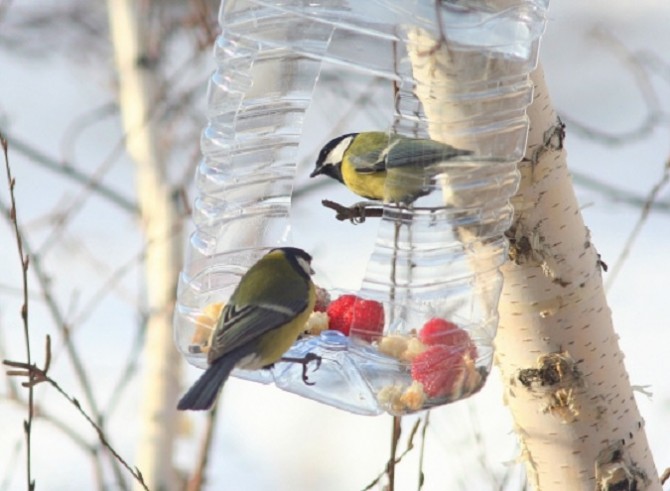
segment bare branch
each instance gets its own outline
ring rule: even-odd
[[[10,206],[9,215],[13,228],[22,271],[23,303],[21,309],[21,316],[23,324],[24,337],[26,350],[26,364],[32,365],[31,356],[28,301],[29,301],[28,288],[28,276],[29,258],[24,252],[23,241],[18,222],[14,191],[15,183],[11,170],[9,162],[8,149],[8,142],[4,135],[0,132],[0,142],[3,152],[10,197]],[[26,442],[26,461],[27,489],[31,491],[35,489],[35,483],[32,475],[31,460],[32,462],[31,447],[31,434],[34,411],[34,394],[32,386],[29,386],[28,401],[28,416],[24,423],[24,427]]]
[[[48,237],[44,241],[39,251],[42,255],[51,247],[57,243],[57,238],[63,235],[64,230],[78,212],[84,209],[84,204],[96,190],[95,186],[100,183],[105,174],[111,169],[114,163],[123,152],[125,141],[125,137],[119,140],[102,162],[98,165],[93,174],[90,175],[89,181],[85,182],[79,193],[69,204],[66,209],[58,214],[58,218]]]
[[[336,211],[336,219],[340,221],[348,220],[356,224],[364,222],[366,218],[377,217],[383,216],[383,207],[377,203],[371,202],[363,202],[347,207],[333,201],[323,199],[322,204],[324,207],[332,209]]]
[[[650,214],[653,204],[656,200],[659,194],[670,181],[670,157],[665,163],[662,175],[658,182],[653,186],[641,211],[638,219],[633,229],[626,240],[623,250],[612,267],[605,283],[606,292],[610,289],[616,279],[629,255],[631,250]]]
[[[639,196],[636,194],[616,186],[606,183],[575,170],[571,170],[573,180],[576,184],[605,195],[609,199],[615,202],[625,204],[637,208],[641,208],[647,205],[647,197]],[[655,201],[650,205],[653,211],[666,213],[670,212],[670,201]]]
[[[34,418],[47,422],[67,436],[74,443],[83,450],[94,455],[97,451],[96,447],[90,444],[78,433],[65,422],[54,415],[50,414],[44,406],[34,403]],[[26,401],[21,400],[17,393],[15,394],[10,394],[6,400],[20,406],[27,407]],[[28,374],[25,370],[18,371],[10,370],[7,374],[18,376],[24,376]]]
[[[219,405],[217,403],[207,416],[207,422],[200,447],[195,471],[189,481],[187,487],[187,491],[201,491],[205,480],[205,472],[209,458],[215,427],[216,420]]]
[[[72,342],[70,328],[53,295],[50,288],[50,278],[43,269],[38,256],[32,255],[32,250],[29,244],[25,239],[22,241],[23,249],[32,259],[31,263],[33,272],[36,276],[42,291],[43,298],[52,317],[63,339],[65,346],[79,380],[84,390],[87,402],[91,407],[94,413],[99,417],[100,413],[91,389],[91,385],[77,350]],[[4,203],[0,202],[0,210],[11,218],[12,212],[5,207]]]
[[[109,102],[87,111],[73,120],[65,130],[62,140],[61,146],[63,159],[66,161],[75,162],[75,146],[78,138],[81,133],[95,123],[106,117],[118,114],[117,105],[113,102]]]
[[[69,402],[70,402],[91,426],[96,432],[101,443],[114,457],[135,479],[144,489],[148,491],[148,488],[144,482],[141,473],[137,468],[133,469],[128,464],[118,453],[109,442],[108,438],[100,425],[99,425],[86,413],[77,399],[70,395],[53,379],[47,373],[51,357],[50,338],[48,335],[46,339],[45,363],[42,369],[31,363],[4,360],[2,364],[18,370],[7,370],[8,376],[15,376],[26,377],[26,381],[22,382],[22,385],[31,389],[36,385],[45,382],[49,383],[53,387]],[[34,489],[34,485],[29,489]]]
[[[417,490],[420,491],[423,486],[425,479],[424,466],[426,435],[429,424],[431,411],[426,411],[421,432],[421,442],[419,456],[418,481]]]
[[[663,472],[660,477],[660,481],[663,486],[670,477],[670,468],[666,468]]]
[[[108,278],[103,282],[91,296],[87,303],[80,309],[78,314],[73,321],[74,324],[81,325],[94,313],[95,309],[102,301],[126,275],[131,272],[133,268],[141,265],[145,258],[146,252],[146,246],[144,246],[140,252],[136,254],[110,274]]]
[[[22,235],[22,248],[31,259],[32,271],[36,277],[42,293],[42,297],[63,339],[63,343],[75,373],[83,390],[88,404],[98,424],[102,426],[102,414],[93,393],[91,384],[82,360],[71,338],[71,329],[57,303],[51,290],[51,283],[50,278],[45,272],[37,255],[33,255],[29,244]],[[8,207],[0,201],[0,211],[9,217],[10,222],[15,214],[12,206]],[[121,475],[117,460],[111,458],[112,468],[118,479]],[[124,488],[123,481],[119,481],[119,485]]]
[[[11,141],[12,149],[28,158],[31,162],[39,165],[44,168],[71,179],[76,182],[89,186],[92,190],[127,212],[137,215],[139,211],[137,204],[111,188],[100,182],[95,181],[92,177],[75,168],[73,165],[67,162],[59,162],[38,150],[31,145],[12,135],[6,138]]]
[[[418,431],[422,419],[417,419],[411,431],[407,441],[407,445],[405,449],[400,455],[396,457],[397,448],[397,444],[399,440],[401,431],[400,427],[401,419],[400,417],[393,417],[392,444],[392,454],[390,460],[387,462],[386,469],[382,472],[369,484],[361,491],[369,491],[376,485],[379,483],[383,476],[395,471],[395,466],[400,463],[405,456],[414,448],[414,438]],[[389,486],[385,489],[388,491],[393,491],[393,487],[395,483],[391,480],[393,478],[389,474]],[[428,424],[424,423],[424,428]],[[425,428],[423,432],[425,434]]]
[[[602,29],[594,29],[592,34],[595,39],[605,43],[610,50],[626,65],[634,77],[647,109],[647,114],[644,120],[636,128],[616,134],[603,131],[579,122],[564,114],[560,115],[562,120],[569,125],[572,133],[579,134],[588,139],[607,145],[617,145],[628,144],[634,141],[642,139],[650,135],[654,128],[662,124],[667,126],[670,122],[669,115],[658,109],[663,106],[650,80],[640,53],[631,52],[612,34]]]
[[[111,392],[111,397],[106,406],[106,413],[108,417],[113,413],[123,393],[132,380],[139,366],[140,355],[145,341],[146,325],[147,314],[143,318],[138,327],[133,345],[127,356],[127,360],[123,369],[120,374],[118,379]]]

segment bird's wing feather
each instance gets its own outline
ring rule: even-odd
[[[349,157],[350,162],[354,167],[357,173],[362,174],[370,174],[384,171],[386,167],[385,152],[383,148],[382,151],[378,150],[374,150]]]
[[[226,305],[219,321],[223,323],[220,330],[217,326],[208,355],[208,361],[211,363],[222,356],[260,337],[264,334],[285,324],[307,307],[307,301],[302,300],[289,304],[281,305],[267,304],[246,305],[240,308],[233,305]]]
[[[386,156],[386,164],[388,168],[409,167],[407,166],[424,167],[453,159],[458,156],[471,154],[472,152],[468,150],[461,150],[442,143],[426,139],[398,139],[390,148]]]

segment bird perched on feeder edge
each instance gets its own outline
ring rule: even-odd
[[[314,169],[310,176],[327,175],[343,184],[354,193],[367,199],[409,205],[420,197],[428,194],[434,182],[434,177],[428,170],[432,166],[473,154],[470,150],[463,150],[429,139],[412,138],[380,132],[361,132],[342,135],[329,141],[321,150]]]
[[[207,359],[209,366],[178,403],[178,410],[205,410],[212,406],[221,388],[235,367],[251,370],[265,368],[279,361],[303,331],[306,323],[314,307],[316,297],[315,288],[310,276],[313,272],[311,266],[312,256],[299,248],[283,247],[271,250],[253,265],[243,276],[221,313],[213,333]],[[285,359],[303,363],[303,380],[306,380],[305,371],[306,363],[319,358],[315,356],[302,359]]]

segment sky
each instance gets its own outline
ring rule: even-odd
[[[540,55],[555,106],[567,123],[568,164],[575,175],[576,189],[594,243],[609,266],[615,266],[641,210],[579,183],[583,175],[644,198],[660,179],[670,152],[667,121],[632,142],[604,144],[585,134],[581,127],[597,128],[611,135],[628,134],[644,122],[650,108],[666,112],[670,86],[665,48],[670,42],[666,21],[670,13],[669,4],[650,0],[638,2],[633,10],[626,1],[552,2]],[[382,470],[388,456],[390,417],[359,417],[267,386],[231,378],[224,393],[213,448],[212,482],[235,483],[236,489],[261,490],[319,489],[324,490],[362,489]],[[140,254],[142,244],[134,217],[94,197],[56,238],[52,235],[53,211],[61,211],[80,197],[80,188],[12,152],[19,215],[32,243],[50,258],[45,264],[60,305],[76,329],[76,342],[95,378],[94,391],[106,402],[119,375],[120,360],[132,355],[138,321],[135,306],[142,301],[140,272],[132,269],[89,315],[86,307],[107,275]],[[109,51],[99,50],[83,62],[45,44],[37,58],[1,45],[0,50],[0,126],[48,154],[70,159],[89,172],[113,156],[121,134],[119,118],[113,114],[86,125],[73,137],[73,121],[113,101]],[[667,212],[651,212],[607,296],[632,383],[639,387],[637,398],[659,471],[670,465],[670,444],[667,440],[670,386],[667,381],[667,295],[664,289],[669,272],[670,216]],[[496,479],[507,469],[514,469],[517,452],[509,415],[502,403],[502,389],[495,370],[480,395],[433,411],[427,433],[426,489],[496,489]],[[354,249],[369,243],[371,227],[336,224],[325,237],[310,235],[310,223],[326,221],[327,212],[312,205],[315,193],[307,193],[295,203],[294,239],[321,253],[315,267],[329,272],[331,282],[355,281],[350,273],[340,276],[332,266],[338,253],[365,258]],[[85,489],[93,481],[90,469],[82,463],[82,453],[53,427],[39,421],[34,429],[37,489]],[[5,357],[23,357],[22,334],[20,330],[17,263],[10,228],[0,224],[0,338]],[[24,411],[9,401],[0,401],[0,451],[0,490],[25,489],[21,467],[23,454],[16,454]],[[137,429],[136,407],[141,396],[141,377],[134,376],[122,396],[109,427],[116,449],[132,463]],[[306,160],[299,171],[304,174],[329,125],[350,109],[352,101],[320,101],[320,110],[309,113],[305,141],[299,150]],[[175,460],[186,470],[193,465],[203,417],[184,415]],[[133,168],[126,155],[110,159],[111,165],[104,179],[124,195],[133,198]],[[43,334],[55,332],[45,306],[35,294],[31,298],[31,326],[35,353],[41,353]],[[37,391],[39,402],[95,440],[71,408],[47,388]],[[414,449],[399,468],[399,489],[416,489],[418,452]],[[52,374],[72,393],[79,391],[63,354],[56,350]],[[378,123],[379,115],[353,113],[346,122],[354,128]],[[633,53],[650,78],[640,79],[621,56],[623,52]],[[204,81],[212,61],[202,65],[203,96],[193,103],[204,113]],[[351,197],[342,190],[333,190],[333,198],[347,202]],[[200,371],[188,366],[183,380],[194,380]],[[416,418],[411,417],[405,420],[402,444]],[[663,189],[659,201],[670,202],[670,191]],[[0,184],[0,200],[7,202],[6,188]],[[59,452],[41,451],[58,444]],[[364,259],[350,268],[361,271]]]

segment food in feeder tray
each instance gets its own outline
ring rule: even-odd
[[[412,382],[409,386],[395,385],[384,387],[378,394],[379,402],[393,413],[401,413],[407,410],[416,410],[424,408],[428,399],[444,399],[453,400],[476,391],[483,385],[484,379],[483,374],[475,365],[477,350],[468,333],[452,322],[439,318],[434,318],[426,322],[416,337],[406,337],[395,335],[385,337],[380,340],[379,350],[404,362],[409,362]]]
[[[428,347],[424,352],[416,356],[412,362],[411,369],[412,379],[422,384],[424,392],[431,398],[436,398],[448,396],[458,391],[462,378],[469,367],[474,368],[474,360],[471,354],[472,350],[462,346],[437,345]]]
[[[326,330],[338,331],[347,336],[354,335],[369,342],[381,336],[384,326],[384,311],[382,303],[371,300],[367,300],[350,294],[342,295],[332,302],[324,289],[317,287],[317,300],[315,309],[307,323],[305,330],[307,334],[317,335]]]
[[[384,326],[384,310],[382,304],[372,300],[368,300],[352,295],[342,295],[334,301],[329,304],[326,311],[329,319],[329,329],[339,331],[348,336],[352,334],[367,341],[371,341],[382,334]]]
[[[225,305],[223,302],[216,302],[206,306],[203,310],[201,315],[197,316],[195,331],[191,339],[191,343],[188,347],[188,352],[195,354],[203,353],[207,354],[210,345],[211,337],[217,322]]]
[[[326,330],[337,330],[346,336],[360,338],[381,354],[397,360],[406,376],[378,389],[376,395],[378,402],[390,412],[396,414],[423,409],[432,405],[431,400],[441,403],[445,400],[453,400],[474,392],[483,385],[485,374],[475,364],[478,355],[477,349],[468,332],[449,320],[435,317],[427,321],[418,332],[414,330],[407,334],[398,333],[383,335],[385,318],[383,305],[377,301],[365,299],[352,294],[342,295],[332,301],[326,289],[317,287],[317,299],[315,309],[305,326],[305,335],[317,336]],[[206,306],[196,320],[196,327],[187,350],[194,354],[207,354],[215,327],[225,303],[215,302]]]
[[[306,334],[317,335],[327,329],[336,330],[347,336],[356,336],[370,343],[381,353],[401,362],[410,376],[407,383],[395,383],[381,388],[377,394],[378,401],[392,413],[400,413],[422,409],[430,399],[457,399],[463,394],[476,392],[484,383],[484,374],[476,367],[477,349],[468,332],[449,320],[438,318],[429,319],[420,330],[409,335],[393,334],[382,336],[384,324],[384,312],[382,303],[347,294],[339,297],[327,305],[324,311],[314,312],[306,327]]]

